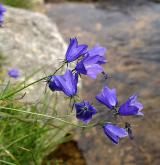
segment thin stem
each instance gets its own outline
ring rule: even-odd
[[[2,160],[0,160],[0,162],[1,162],[8,165],[17,165],[13,163],[12,163]]]
[[[33,112],[23,110],[19,109],[12,108],[0,106],[0,108],[8,110],[11,110],[24,113],[34,115],[48,118],[57,120],[58,121],[71,125],[77,127],[83,128],[92,127],[92,125],[86,125],[88,126],[84,125],[79,125],[72,123],[69,122],[57,117],[51,116],[44,114]]]
[[[3,100],[8,98],[23,90],[30,86],[35,84],[43,80],[56,74],[66,63],[67,62],[64,63],[57,69],[55,71],[52,75],[46,76],[39,79],[26,85],[25,85],[19,89],[10,93],[5,96],[0,98],[0,100]]]

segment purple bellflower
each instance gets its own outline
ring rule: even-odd
[[[102,66],[101,65],[101,64],[105,64],[107,61],[105,56],[106,50],[107,49],[99,46],[95,46],[95,47],[88,51],[85,56],[77,65],[75,69],[76,70],[78,74],[83,74],[88,76],[94,79],[96,79],[97,75],[101,73],[104,73],[104,70]]]
[[[111,124],[106,124],[103,126],[103,130],[105,134],[114,144],[118,144],[120,139],[120,138],[124,138],[124,137],[128,136],[128,135],[127,131],[123,128],[121,128],[115,125]]]
[[[102,66],[98,64],[100,63],[99,62],[100,56],[99,55],[93,56],[89,56],[89,54],[87,54],[76,66],[75,70],[76,70],[78,74],[83,74],[88,76],[94,79],[96,79],[97,75],[103,72],[104,71]]]
[[[79,74],[73,74],[71,70],[67,70],[65,74],[63,75],[56,76],[52,76],[49,82],[48,83],[49,88],[53,91],[63,91],[67,96],[72,97],[75,95],[76,95],[77,91],[78,75]]]
[[[59,76],[55,76],[49,77],[48,84],[49,88],[53,91],[62,91],[61,84],[59,82],[59,77],[61,76],[57,75]]]
[[[136,95],[132,95],[125,103],[121,105],[118,111],[118,114],[122,116],[138,115],[142,115],[144,114],[140,111],[143,109],[143,105],[139,102],[138,102],[137,98],[139,97]]]
[[[93,56],[91,57],[95,56],[99,56],[99,60],[96,62],[99,64],[105,64],[107,62],[106,58],[105,54],[106,56],[107,49],[103,47],[96,45],[98,46],[96,46],[87,52],[89,55],[89,56]]]
[[[97,112],[96,108],[91,105],[88,101],[86,101],[79,103],[75,103],[76,113],[76,117],[80,120],[86,124],[90,122],[92,118],[92,116],[96,114]]]
[[[71,40],[70,38],[70,43],[67,50],[66,55],[66,59],[65,59],[67,63],[74,61],[80,57],[80,56],[84,55],[87,51],[88,46],[84,44],[80,45],[78,45],[78,42],[76,38],[72,38]]]
[[[4,14],[6,11],[6,9],[2,6],[4,5],[0,4],[0,25],[1,27],[4,21]]]
[[[116,89],[110,89],[109,87],[105,86],[102,90],[102,92],[96,96],[96,99],[100,102],[105,105],[110,109],[114,109],[118,104],[118,102],[116,94]]]
[[[15,69],[12,69],[8,71],[8,75],[13,78],[17,79],[20,75],[19,70]]]

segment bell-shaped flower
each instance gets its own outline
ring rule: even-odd
[[[96,79],[97,75],[103,72],[104,71],[102,66],[98,64],[99,60],[100,57],[98,55],[94,56],[89,56],[89,54],[87,54],[76,66],[75,70],[76,70],[78,74],[83,74],[88,76],[94,79]]]
[[[124,138],[124,137],[128,136],[128,135],[127,131],[123,128],[117,127],[119,126],[112,124],[107,124],[109,123],[105,124],[103,127],[103,130],[105,134],[114,144],[118,144],[120,139],[120,138]]]
[[[116,107],[118,103],[117,97],[116,94],[116,89],[110,89],[110,88],[106,86],[102,89],[101,93],[96,96],[96,99],[101,103],[105,105],[110,109],[114,109],[114,107]]]
[[[0,26],[3,24],[4,20],[4,14],[6,11],[6,10],[2,4],[0,4]]]
[[[64,75],[56,76],[52,76],[49,82],[48,83],[49,88],[53,91],[63,91],[67,96],[72,97],[75,95],[76,95],[77,91],[78,75],[79,74],[73,74],[71,70],[67,70],[65,74]]]
[[[59,82],[59,77],[61,76],[53,76],[49,78],[48,83],[49,88],[53,91],[62,91],[61,84]]]
[[[87,51],[88,46],[84,44],[78,45],[78,42],[76,38],[72,38],[71,40],[70,38],[70,43],[67,50],[66,55],[66,59],[64,60],[68,63],[69,63],[76,60],[77,59],[81,56],[85,54]]]
[[[121,105],[118,111],[118,114],[122,116],[138,115],[142,115],[144,114],[140,111],[143,109],[143,105],[139,102],[138,103],[137,97],[138,99],[137,95],[132,95],[125,103]]]
[[[93,57],[94,56],[99,56],[99,60],[96,62],[99,64],[105,64],[107,62],[106,57],[106,55],[107,49],[103,47],[97,45],[97,46],[94,47],[86,53],[90,54],[88,55]]]
[[[83,101],[85,102],[75,103],[76,115],[77,118],[86,124],[90,122],[92,118],[92,116],[96,114],[97,112],[96,108],[91,105],[88,101]]]
[[[19,70],[15,69],[12,69],[8,71],[8,75],[11,77],[16,79],[17,78],[21,75],[20,74]]]

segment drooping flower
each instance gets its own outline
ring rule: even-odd
[[[12,69],[8,71],[8,75],[11,77],[16,79],[17,78],[21,75],[20,74],[19,70],[15,69]]]
[[[143,105],[139,102],[138,102],[137,98],[139,97],[136,95],[132,95],[125,103],[121,105],[118,111],[118,114],[122,116],[138,115],[142,115],[144,114],[140,111],[143,109]]]
[[[77,91],[78,76],[77,74],[73,74],[71,70],[67,70],[65,74],[63,75],[56,76],[52,76],[49,82],[48,83],[49,88],[53,91],[63,91],[67,96],[71,97],[75,95],[76,95]]]
[[[102,92],[96,96],[96,99],[100,102],[105,105],[110,109],[114,109],[114,107],[116,107],[118,103],[118,102],[116,94],[116,89],[110,89],[109,87],[105,86],[102,90]]]
[[[99,64],[105,64],[107,62],[106,58],[105,54],[106,56],[107,49],[103,47],[96,45],[98,46],[96,46],[87,52],[89,55],[89,56],[93,56],[91,57],[95,56],[99,56],[99,60],[96,62]]]
[[[84,101],[84,102],[77,103],[75,104],[76,112],[76,117],[80,120],[86,124],[90,122],[92,118],[92,116],[96,114],[97,112],[96,108],[91,105],[88,101]]]
[[[4,13],[6,12],[6,8],[4,8],[4,7],[1,3],[0,5],[0,26],[3,24],[4,20]]]
[[[70,38],[70,43],[67,50],[66,55],[66,59],[65,59],[67,63],[74,61],[80,57],[81,56],[85,54],[87,50],[88,46],[84,44],[78,45],[78,42],[76,38],[72,38],[71,40]]]
[[[104,71],[102,66],[100,65],[99,64],[99,57],[98,55],[94,56],[92,56],[86,55],[76,66],[75,70],[76,70],[78,74],[83,74],[88,76],[94,79],[96,79],[97,75],[103,72]]]
[[[120,139],[120,138],[124,138],[124,137],[128,136],[128,135],[127,131],[123,128],[117,127],[119,126],[112,124],[107,124],[109,123],[105,124],[103,127],[103,130],[105,134],[114,144],[118,144]]]
[[[62,91],[61,84],[60,85],[58,77],[61,77],[59,76],[51,76],[53,77],[49,77],[48,84],[49,88],[53,91]]]
[[[88,51],[84,57],[76,66],[75,70],[76,70],[78,74],[83,74],[88,76],[94,79],[96,79],[97,75],[101,73],[105,73],[103,67],[101,65],[106,63],[107,61],[105,56],[106,50],[106,48],[98,46],[95,46],[95,47]]]

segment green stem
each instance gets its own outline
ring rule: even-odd
[[[26,85],[25,85],[19,89],[8,94],[3,97],[0,98],[0,100],[3,100],[8,98],[23,90],[30,86],[35,84],[47,78],[56,74],[66,63],[63,63],[59,68],[55,70],[55,72],[51,75],[43,77],[37,80]]]
[[[48,118],[57,120],[58,121],[71,125],[77,127],[84,128],[91,127],[94,125],[86,125],[88,126],[84,125],[79,125],[72,123],[69,122],[57,117],[51,116],[44,114],[33,112],[23,110],[19,109],[12,108],[0,106],[0,108],[8,110],[11,110],[24,113],[34,115]]]
[[[13,163],[12,163],[2,160],[0,160],[0,162],[1,162],[8,165],[17,165]]]

